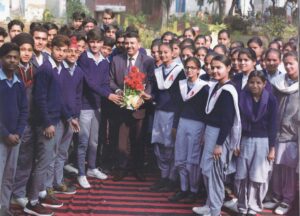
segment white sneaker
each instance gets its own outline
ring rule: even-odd
[[[78,182],[82,188],[86,189],[91,188],[91,186],[88,181],[86,177],[87,176],[78,176]]]
[[[14,204],[18,205],[23,208],[25,207],[28,202],[28,198],[24,197],[25,198],[13,198],[11,201],[12,204]]]
[[[224,202],[223,206],[224,206],[229,209],[237,213],[239,212],[238,210],[237,203],[238,199],[236,198],[234,198],[228,201]]]
[[[282,201],[274,211],[275,214],[281,215],[285,215],[290,209],[290,205],[287,204],[283,202]]]
[[[64,166],[64,169],[69,172],[72,173],[78,174],[78,169],[77,169],[70,164],[68,164]]]
[[[273,200],[263,203],[263,207],[266,209],[273,209],[278,205],[280,201],[275,198],[271,199]]]
[[[87,174],[87,176],[92,177],[98,178],[99,179],[104,180],[108,178],[108,176],[99,170],[97,169],[88,169]]]
[[[205,206],[199,207],[193,207],[192,210],[194,213],[205,216],[209,216],[211,215],[210,210],[210,209],[206,204]]]

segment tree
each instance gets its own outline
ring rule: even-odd
[[[169,14],[170,8],[174,0],[162,0],[161,4],[162,6],[162,26],[167,26],[169,17]]]
[[[72,19],[72,14],[77,11],[79,12],[83,12],[87,15],[91,13],[90,12],[86,6],[82,4],[80,0],[67,0],[67,4],[66,7],[67,7],[66,11],[67,15],[67,19],[68,21]]]
[[[231,6],[228,14],[230,16],[234,15],[233,14],[233,12],[237,2],[237,0],[232,0]]]

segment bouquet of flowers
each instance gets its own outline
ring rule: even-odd
[[[140,96],[140,93],[144,92],[145,85],[144,87],[145,74],[139,71],[138,67],[132,66],[134,67],[131,67],[129,72],[127,76],[125,76],[124,81],[124,94],[123,103],[120,107],[126,107],[126,109],[133,110],[137,110],[143,102],[143,100]]]

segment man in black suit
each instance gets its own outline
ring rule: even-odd
[[[116,118],[118,122],[117,127],[119,129],[118,138],[118,150],[117,171],[114,176],[114,180],[119,181],[123,179],[128,174],[129,168],[133,169],[135,177],[139,180],[146,180],[143,173],[144,153],[143,135],[144,136],[143,122],[145,115],[145,109],[142,104],[140,108],[135,111],[128,110],[124,108],[116,108]],[[145,81],[145,90],[141,95],[144,100],[150,100],[151,86],[152,79],[154,72],[154,60],[146,55],[139,52],[140,44],[140,40],[138,34],[134,32],[128,32],[125,36],[125,43],[126,53],[114,56],[111,63],[110,76],[110,87],[116,94],[123,95],[124,83],[124,78],[130,70],[130,67],[134,66],[138,67],[141,72],[145,73],[146,76]],[[132,167],[129,166],[129,159],[132,159]]]

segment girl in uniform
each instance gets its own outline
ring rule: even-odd
[[[217,82],[213,83],[210,88],[208,99],[205,110],[206,114],[206,128],[204,134],[204,147],[200,165],[202,171],[205,187],[208,195],[205,206],[201,207],[194,207],[193,211],[198,214],[204,215],[219,216],[221,213],[221,208],[223,204],[225,194],[224,187],[225,175],[230,162],[233,152],[237,147],[240,140],[241,130],[241,125],[238,104],[238,94],[233,84],[230,80],[229,75],[231,68],[231,60],[226,56],[218,55],[212,59],[211,65],[213,77]]]
[[[260,64],[261,59],[262,55],[263,51],[264,53],[263,43],[259,36],[255,36],[251,38],[250,38],[247,43],[248,48],[250,48],[255,52],[256,56],[256,69],[258,70],[262,70],[262,68]]]
[[[253,71],[249,76],[246,87],[241,91],[239,99],[239,104],[241,116],[242,128],[242,137],[240,147],[240,154],[237,161],[237,169],[235,179],[239,182],[238,195],[238,208],[241,216],[249,216],[256,215],[257,212],[261,212],[263,208],[262,202],[268,189],[268,178],[275,156],[275,149],[274,147],[276,135],[277,111],[277,103],[276,99],[272,93],[265,89],[267,81],[262,71]]]
[[[181,190],[168,199],[172,202],[182,201],[186,203],[192,203],[196,201],[200,178],[200,170],[199,166],[200,164],[201,146],[200,141],[204,131],[205,125],[204,121],[205,111],[205,106],[207,99],[209,87],[206,82],[198,78],[201,67],[199,60],[195,57],[189,57],[185,63],[185,71],[187,79],[179,81],[180,94],[181,96],[180,112],[176,113],[173,125],[173,135],[176,135],[175,144],[175,166],[179,173],[180,179],[180,186]],[[178,129],[176,134],[176,128]]]
[[[152,139],[151,141],[154,145],[154,151],[157,158],[157,162],[161,172],[161,179],[153,185],[152,185],[150,189],[156,191],[168,191],[174,189],[176,177],[174,166],[174,141],[171,134],[172,130],[174,115],[178,108],[179,98],[180,100],[179,86],[178,82],[186,77],[185,76],[182,64],[179,64],[173,61],[173,50],[171,44],[162,43],[159,48],[161,59],[163,64],[159,68],[155,69],[155,78],[156,82],[154,84],[152,96],[155,104],[155,110],[152,133]]]

